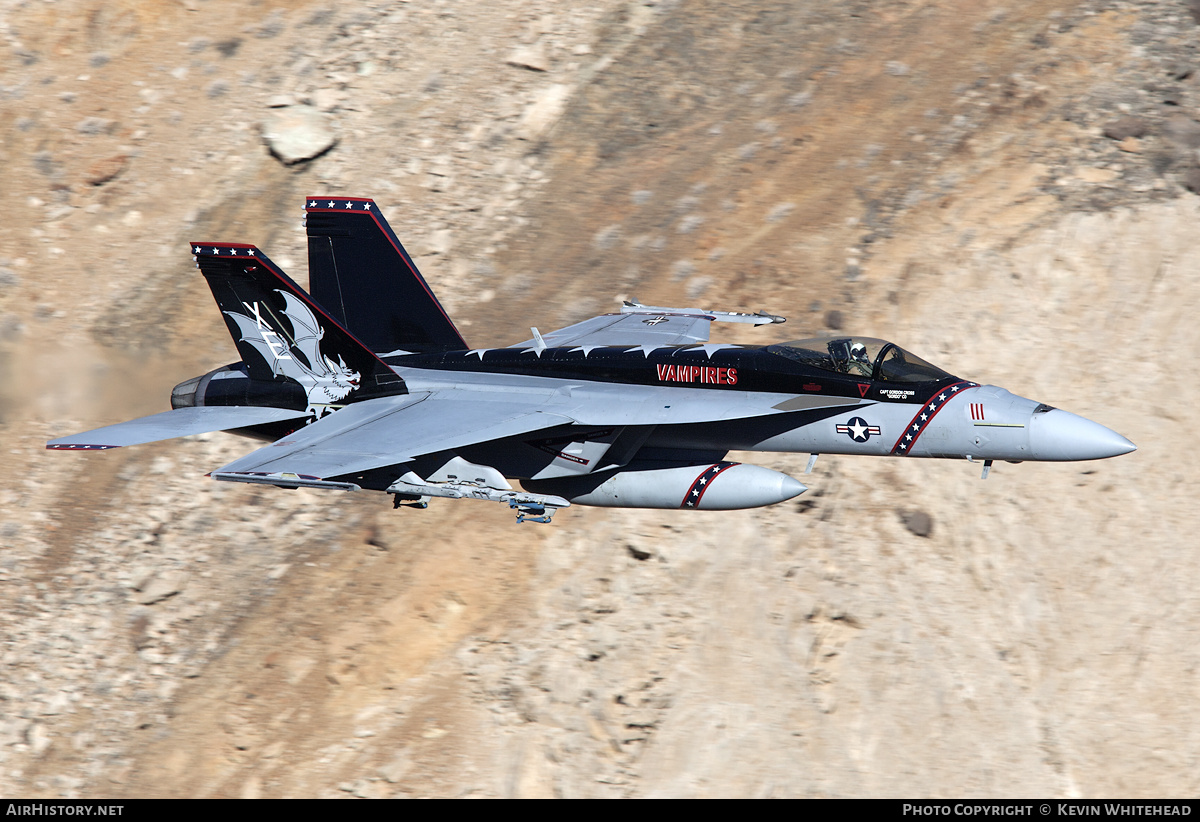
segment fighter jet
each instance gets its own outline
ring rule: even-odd
[[[311,294],[307,293],[253,244],[192,242],[191,252],[218,305],[241,359],[175,386],[170,411],[50,441],[50,450],[101,450],[206,432],[227,431],[271,443],[211,472],[215,480],[331,490],[376,490],[392,495],[395,506],[425,507],[432,498],[493,500],[515,509],[518,521],[549,522],[556,510],[572,505],[699,510],[741,509],[780,503],[807,490],[798,479],[766,468],[725,460],[730,450],[809,453],[808,474],[819,454],[965,459],[982,463],[984,479],[995,460],[1074,461],[1112,457],[1136,450],[1132,442],[1098,423],[1005,390],[956,377],[889,341],[836,334],[761,346],[708,342],[712,322],[774,325],[785,321],[777,315],[624,303],[618,312],[594,318],[501,348],[470,348],[371,199],[327,196],[306,201]]]

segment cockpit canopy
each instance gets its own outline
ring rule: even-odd
[[[949,380],[951,375],[892,343],[875,338],[838,336],[830,335],[770,345],[764,350],[802,363],[809,366],[850,376],[896,383],[913,383]]]

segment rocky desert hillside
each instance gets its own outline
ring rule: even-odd
[[[0,498],[0,795],[36,797],[501,796],[1194,796],[1200,793],[1200,564],[1191,414],[1200,404],[1195,371],[1200,303],[1200,6],[1190,0],[1030,0],[1020,3],[937,0],[525,0],[328,3],[206,0],[0,0],[0,179],[7,208],[0,232],[0,427],[6,464]],[[619,298],[785,314],[785,327],[714,326],[717,341],[772,342],[838,329],[894,340],[952,372],[1088,416],[1131,438],[1138,452],[1101,463],[998,465],[985,482],[970,463],[821,457],[802,497],[768,509],[723,513],[566,509],[551,526],[515,525],[507,508],[468,500],[394,512],[387,497],[229,486],[203,476],[254,446],[224,433],[98,454],[45,452],[46,439],[166,409],[172,385],[237,357],[187,246],[190,240],[252,241],[305,283],[302,198],[323,193],[374,197],[472,345],[505,345],[615,307]],[[736,457],[800,476],[808,455],[744,454]]]

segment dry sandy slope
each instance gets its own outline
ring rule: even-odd
[[[0,793],[31,796],[518,795],[1196,795],[1200,738],[1189,707],[1197,695],[1196,481],[1184,462],[1196,385],[1186,377],[1197,340],[1196,198],[1178,185],[1189,166],[1197,30],[1181,4],[1041,2],[1006,10],[941,2],[881,3],[375,3],[350,10],[197,0],[175,4],[3,2],[0,156],[13,207],[0,238],[0,326],[5,348],[2,633]],[[615,295],[785,313],[784,339],[837,326],[896,340],[949,369],[1094,418],[1138,442],[1137,454],[1092,465],[999,465],[986,483],[969,464],[822,457],[801,501],[760,511],[694,515],[570,509],[549,528],[516,527],[498,506],[440,504],[423,513],[390,511],[384,499],[224,487],[201,477],[247,447],[225,434],[95,456],[44,453],[45,438],[163,408],[171,384],[232,358],[232,347],[185,252],[188,239],[255,241],[303,281],[299,197],[328,192],[375,196],[472,343],[499,345],[609,307]],[[334,150],[314,162],[285,169],[262,148],[258,126],[273,95],[321,102],[341,136]],[[1143,117],[1149,132],[1120,149],[1100,129],[1123,114]],[[909,533],[900,515],[916,509],[933,517],[928,539]],[[799,475],[805,456],[740,455]],[[536,73],[505,62],[519,48],[548,70]],[[733,328],[719,338],[761,343],[769,332]]]

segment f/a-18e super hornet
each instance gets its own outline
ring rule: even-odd
[[[994,460],[1070,461],[1111,457],[1135,450],[1131,441],[1096,423],[1006,391],[953,376],[893,343],[873,338],[837,335],[757,346],[707,342],[712,321],[771,325],[785,320],[773,315],[624,304],[618,313],[603,315],[505,347],[472,349],[465,342],[372,200],[360,198],[310,198],[306,206],[311,296],[253,245],[222,242],[192,243],[192,254],[222,313],[242,360],[176,385],[167,412],[51,441],[53,450],[99,450],[219,430],[267,440],[269,444],[211,473],[215,479],[296,488],[384,491],[394,496],[395,504],[424,507],[432,497],[494,500],[516,509],[518,520],[548,522],[556,509],[575,504],[631,508],[735,509],[777,504],[807,490],[798,480],[770,469],[724,460],[730,450],[810,453],[808,472],[819,453],[982,460],[984,478]]]

